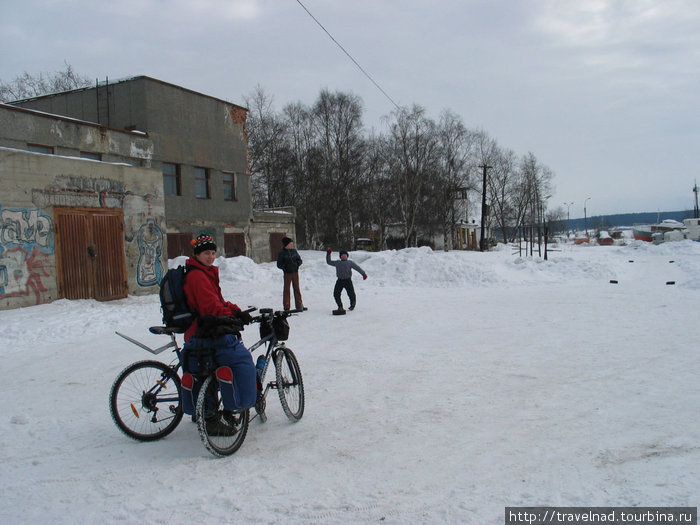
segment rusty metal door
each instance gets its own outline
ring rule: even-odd
[[[170,260],[183,255],[192,255],[192,248],[190,242],[192,235],[188,233],[167,233],[167,255]]]
[[[270,252],[270,261],[274,261],[277,260],[278,255],[282,247],[282,240],[286,235],[286,233],[270,232],[269,236]]]
[[[224,247],[225,257],[245,256],[247,252],[246,248],[245,237],[244,233],[224,233]]]
[[[60,297],[71,299],[85,299],[92,298],[103,301],[126,297],[128,293],[123,240],[123,211],[114,209],[72,208],[55,208],[57,277]]]

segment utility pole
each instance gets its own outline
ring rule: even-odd
[[[700,218],[700,211],[698,207],[698,190],[697,183],[696,181],[693,190],[695,197],[694,218]]]
[[[485,164],[478,166],[483,169],[482,195],[481,216],[480,245],[480,251],[485,251],[485,231],[486,209],[486,197],[487,175],[487,169],[491,169],[492,167]]]
[[[574,202],[568,203],[564,202],[563,204],[568,207],[567,208],[567,239],[569,239],[570,229],[571,231],[570,224],[570,215],[569,211],[571,206],[575,203]]]
[[[584,224],[586,235],[588,237],[587,222],[586,205],[587,201],[591,199],[590,197],[589,197],[585,199],[584,204]]]

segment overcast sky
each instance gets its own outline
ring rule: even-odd
[[[397,105],[421,104],[436,121],[445,108],[460,116],[468,128],[483,129],[502,146],[520,155],[531,152],[554,172],[555,191],[548,205],[554,207],[573,202],[570,217],[581,217],[587,197],[587,216],[644,211],[673,211],[693,208],[693,185],[700,176],[700,0],[300,0]],[[109,2],[90,0],[0,0],[0,79],[7,82],[26,71],[31,74],[59,72],[67,61],[78,74],[102,80],[146,75],[242,105],[258,84],[273,96],[278,111],[288,102],[313,103],[322,88],[351,92],[364,100],[364,125],[383,131],[382,118],[395,108],[390,100],[363,74],[295,0],[124,0]]]

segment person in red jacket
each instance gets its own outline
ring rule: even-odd
[[[212,316],[225,322],[227,318],[236,317],[245,324],[249,323],[252,319],[249,313],[243,311],[235,304],[224,300],[220,286],[218,267],[214,266],[217,248],[211,235],[201,234],[192,241],[194,255],[186,261],[187,270],[184,288],[189,308],[196,313],[195,321],[187,330],[184,337],[186,342],[183,348],[190,369],[196,360],[192,357],[198,349],[209,348],[215,350],[216,366],[230,368],[233,373],[233,382],[237,407],[230,407],[237,410],[247,408],[254,405],[256,400],[256,369],[250,353],[243,344],[240,335],[235,330],[223,331],[224,335],[208,336],[199,332],[200,322],[205,316]]]
[[[191,241],[194,254],[186,262],[187,271],[184,288],[189,308],[196,313],[195,320],[185,333],[184,338],[186,343],[196,333],[199,325],[198,319],[208,315],[219,317],[236,317],[241,313],[241,309],[237,305],[225,300],[220,287],[219,270],[215,265],[217,247],[210,235],[201,234]]]

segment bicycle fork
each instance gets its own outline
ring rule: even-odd
[[[279,346],[270,350],[266,355],[266,362],[264,367],[258,374],[258,387],[262,390],[255,404],[256,415],[251,418],[251,420],[258,416],[260,417],[262,422],[266,422],[267,418],[265,412],[267,395],[271,389],[277,389],[278,387],[276,380],[270,381],[265,384],[263,382],[270,367],[270,363],[274,361],[279,351]]]

